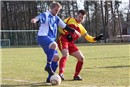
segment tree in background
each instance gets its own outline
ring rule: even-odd
[[[33,25],[30,23],[30,19],[36,15],[37,13],[37,7],[36,9],[37,5],[36,2],[32,1],[33,2],[27,1],[2,1],[1,4],[1,21],[2,19],[1,28],[3,30],[23,30],[34,29],[38,29],[37,26]],[[10,39],[11,41],[11,45],[22,45],[37,44],[34,42],[35,38],[33,37],[31,37],[35,35],[36,34],[32,32],[27,34],[27,32],[21,32],[23,33],[15,32],[5,33],[7,32],[3,33],[2,34],[1,38],[4,39]],[[32,41],[29,41],[30,40]]]
[[[112,38],[116,37],[119,33],[119,35],[122,35],[122,33],[126,34],[130,34],[130,30],[129,24],[130,20],[130,13],[129,8],[127,14],[125,17],[123,11],[119,10],[119,8],[121,4],[121,2],[117,1],[84,1],[84,8],[87,12],[87,16],[84,25],[87,30],[90,34],[95,36],[101,34],[99,33],[103,33],[105,37],[104,43],[105,42],[107,42],[107,38],[108,40],[111,36]],[[30,23],[30,19],[34,17],[41,12],[48,10],[49,10],[49,5],[54,1],[1,1],[1,21],[2,19],[1,26],[1,30],[38,30],[38,24],[35,25]],[[11,45],[35,45],[37,44],[35,39],[36,35],[37,32],[2,32],[1,34],[1,38],[4,39],[10,39],[11,43]],[[76,13],[78,10],[77,2],[72,0],[68,1],[57,1],[62,4],[63,8],[60,13],[59,16],[63,19],[64,19],[71,16],[74,17],[76,16]],[[77,42],[84,42],[83,39],[82,39]]]

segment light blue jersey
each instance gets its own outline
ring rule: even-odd
[[[41,24],[40,25],[38,33],[38,36],[48,36],[53,40],[55,40],[57,35],[58,26],[63,27],[61,28],[65,28],[66,24],[57,16],[53,16],[50,12],[51,11],[47,11],[47,12],[42,13],[35,18],[38,22],[39,20]]]

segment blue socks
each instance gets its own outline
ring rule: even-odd
[[[58,66],[58,62],[53,62],[53,60],[51,66],[53,71],[55,72]]]
[[[51,63],[54,56],[55,50],[54,49],[50,49],[46,52],[47,58],[47,65],[45,66],[50,67],[51,65]]]
[[[58,62],[53,62],[52,60],[51,66],[53,71],[55,72],[58,66]],[[48,75],[48,79],[50,79],[51,75]]]
[[[46,52],[47,58],[47,62],[46,67],[51,67],[54,72],[55,72],[58,66],[58,62],[54,62],[52,61],[54,57],[55,51],[54,49],[50,49]],[[50,79],[51,75],[48,75],[48,79]]]

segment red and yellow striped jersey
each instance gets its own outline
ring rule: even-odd
[[[90,42],[95,42],[94,39],[94,37],[93,37],[88,34],[87,33],[86,29],[84,28],[82,24],[77,22],[75,18],[69,17],[70,18],[66,18],[64,21],[68,26],[78,31],[81,35],[82,36],[84,36],[86,40],[88,40]],[[60,30],[61,35],[66,35],[71,34],[71,36],[72,36],[74,41],[78,39],[79,37],[79,36],[73,33],[69,32],[64,29],[63,30],[60,26],[59,28],[59,32]]]

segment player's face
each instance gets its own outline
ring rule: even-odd
[[[57,15],[59,12],[61,8],[57,6],[55,6],[55,7],[51,9],[51,12],[53,16]]]
[[[76,19],[79,23],[83,22],[83,21],[86,16],[87,15],[81,15],[83,14],[79,13],[76,18]]]

